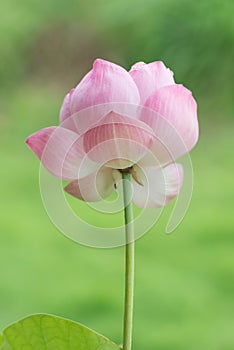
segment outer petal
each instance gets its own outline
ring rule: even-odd
[[[118,65],[112,63],[101,59],[94,60],[93,68],[82,80],[75,89],[71,99],[71,110],[72,114],[86,108],[94,105],[112,102],[123,102],[135,104],[139,104],[140,100],[139,93],[136,85],[127,71]]]
[[[71,116],[71,98],[73,94],[75,89],[71,89],[69,93],[65,96],[62,106],[60,110],[60,123],[61,123],[67,118],[70,116]]]
[[[146,123],[154,130],[156,137],[160,139],[165,145],[173,153],[174,159],[192,149],[198,140],[197,104],[193,97],[191,92],[182,85],[176,85],[166,86],[161,88],[147,99],[145,106],[146,107],[154,111],[156,113],[143,113],[141,119]]]
[[[46,169],[55,176],[65,180],[69,180],[77,178],[79,173],[80,176],[85,176],[93,171],[99,166],[87,158],[83,149],[83,139],[78,137],[78,135],[70,130],[59,127],[52,126],[41,130],[29,136],[26,142],[31,149],[39,158]]]
[[[111,194],[114,189],[114,179],[112,175],[113,169],[104,167],[103,166],[100,170],[81,179],[74,180],[67,185],[64,189],[68,193],[75,197],[88,202],[92,202],[99,201]]]
[[[170,163],[175,161],[175,160],[178,156],[178,150],[176,149],[171,150],[170,147],[170,143],[169,145],[165,144],[164,139],[163,141],[159,138],[155,137],[154,136],[150,147],[142,158],[138,161],[138,165],[142,167],[155,167],[160,168]],[[184,145],[180,148],[184,149]]]
[[[173,72],[168,68],[164,64],[164,63],[160,61],[156,61],[148,64],[141,62],[137,63],[133,66],[129,72],[136,84],[138,88],[140,95],[141,100],[141,104],[144,105],[146,99],[156,91],[162,87],[165,86],[174,84]]]
[[[152,130],[145,124],[140,121],[122,116],[111,111],[106,117],[101,120],[100,124],[87,131],[84,135],[84,148],[90,158],[98,162],[117,169],[123,169],[131,166],[144,156],[151,144],[152,140]]]
[[[97,125],[102,123],[103,118],[105,118],[109,113],[113,112],[131,119],[140,120],[142,113],[143,106],[126,103],[116,102],[112,103],[108,103],[96,105],[82,110],[73,114],[71,117],[67,118],[62,122],[60,126],[67,128],[75,132],[80,135],[82,135],[88,130]]]
[[[138,166],[134,167],[136,173],[135,175],[141,185],[133,181],[134,192],[133,196],[133,200],[137,206],[142,207],[150,207],[148,208],[161,207],[167,205],[174,197],[178,195],[183,181],[183,169],[182,165],[178,164],[173,164],[161,169],[153,167],[145,168],[144,167],[143,172]]]

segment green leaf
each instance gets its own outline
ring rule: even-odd
[[[10,326],[3,331],[3,336],[0,334],[0,350],[120,350],[121,348],[103,336],[80,324],[65,319],[50,315],[42,314],[30,316]]]

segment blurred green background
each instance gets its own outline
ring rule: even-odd
[[[175,73],[176,80],[191,89],[198,102],[201,134],[199,143],[191,154],[195,173],[195,182],[193,198],[189,211],[179,228],[170,237],[164,234],[165,226],[173,205],[166,208],[160,221],[151,231],[137,242],[134,336],[134,350],[208,350],[234,350],[234,210],[233,161],[234,139],[233,97],[234,73],[234,4],[233,0],[214,0],[192,1],[186,0],[100,1],[50,0],[45,2],[36,0],[2,0],[0,7],[0,109],[1,127],[0,132],[1,184],[0,237],[0,329],[29,314],[40,312],[52,313],[79,321],[109,337],[117,343],[121,343],[123,303],[124,248],[106,250],[83,247],[72,242],[59,233],[49,220],[41,201],[38,180],[39,161],[26,147],[24,141],[29,134],[41,128],[58,123],[58,114],[64,95],[91,67],[93,60],[98,57],[114,61],[128,69],[137,61],[163,60]]]

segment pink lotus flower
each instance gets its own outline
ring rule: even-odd
[[[173,73],[161,62],[154,62],[149,64],[139,63],[135,64],[129,72],[117,65],[97,58],[93,65],[93,69],[83,78],[79,84],[66,95],[60,113],[60,126],[54,126],[43,129],[28,137],[27,144],[39,158],[46,169],[55,176],[71,182],[65,187],[65,191],[78,198],[87,201],[97,201],[109,196],[122,178],[121,171],[132,171],[133,201],[140,207],[159,207],[167,204],[179,193],[183,180],[183,169],[180,164],[174,163],[175,159],[190,151],[197,142],[198,136],[197,105],[190,91],[183,86],[175,83],[173,77]]]

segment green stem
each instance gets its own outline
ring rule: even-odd
[[[126,242],[125,253],[125,295],[124,318],[123,341],[123,350],[131,350],[132,346],[132,334],[133,312],[133,307],[134,285],[134,219],[133,210],[131,198],[131,173],[127,172],[122,172],[123,184],[124,207],[125,221]]]

